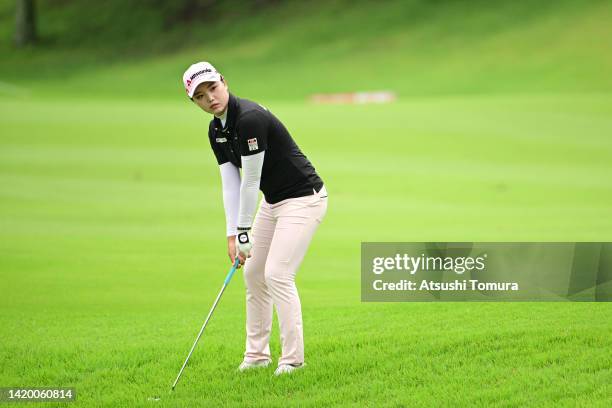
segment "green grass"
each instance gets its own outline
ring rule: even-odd
[[[217,23],[185,25],[166,30],[155,8],[142,13],[140,24],[125,28],[136,14],[123,14],[121,1],[97,13],[76,2],[41,3],[41,31],[51,40],[32,49],[12,50],[8,44],[13,3],[0,6],[0,386],[76,386],[79,406],[408,406],[612,406],[612,303],[360,303],[360,242],[373,241],[610,241],[612,236],[612,96],[610,39],[612,7],[604,1],[514,2],[417,1],[384,3],[333,1],[313,7],[291,2],[255,12],[247,18],[220,14]],[[218,170],[206,137],[208,118],[187,101],[179,79],[188,64],[206,57],[226,74],[233,92],[265,104],[282,119],[324,179],[329,193],[329,210],[297,277],[303,307],[307,368],[288,378],[273,378],[273,368],[237,375],[244,347],[245,293],[241,272],[236,274],[173,396],[168,391],[229,268]],[[378,106],[316,106],[304,101],[313,92],[389,89],[398,92],[399,102]],[[97,31],[95,26],[108,21],[116,22],[116,32]],[[274,358],[280,353],[276,322],[271,343]]]
[[[188,65],[198,60],[210,60],[226,75],[234,92],[262,100],[302,100],[312,93],[388,89],[406,97],[502,93],[507,94],[577,92],[599,93],[612,91],[612,54],[610,50],[612,7],[609,2],[562,0],[553,4],[523,0],[491,3],[482,1],[391,1],[384,4],[338,0],[319,4],[290,2],[239,18],[222,15],[214,22],[196,22],[162,30],[157,19],[134,14],[133,20],[144,22],[124,28],[126,17],[138,12],[111,8],[118,16],[104,11],[102,19],[116,19],[115,23],[93,33],[87,22],[92,11],[85,11],[81,22],[76,24],[73,7],[43,9],[40,16],[42,33],[57,37],[57,43],[16,51],[0,40],[0,94],[19,96],[93,95],[110,99],[142,97],[180,101],[184,98],[180,77]],[[10,38],[10,16],[6,11],[0,21],[5,21],[3,38]],[[43,28],[52,22],[62,28]]]
[[[363,304],[359,299],[359,250],[361,241],[527,240],[532,241],[609,241],[612,234],[610,208],[612,201],[612,99],[605,95],[533,95],[519,96],[474,96],[414,99],[383,106],[317,106],[300,103],[275,103],[268,106],[283,119],[326,182],[330,193],[328,214],[297,277],[304,311],[307,369],[289,378],[273,378],[273,368],[238,376],[235,372],[244,348],[244,286],[241,273],[236,274],[173,396],[168,390],[228,270],[218,171],[205,135],[207,118],[187,102],[143,101],[0,99],[0,215],[0,270],[3,276],[0,297],[0,384],[7,386],[76,386],[80,406],[329,406],[464,406],[609,406],[611,399],[612,304],[578,303]],[[271,351],[279,357],[278,331],[275,323]]]

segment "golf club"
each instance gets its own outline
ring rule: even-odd
[[[172,386],[172,390],[173,392],[195,348],[207,325],[221,297],[229,283],[239,264],[239,260],[237,256],[233,265],[227,275],[224,282],[222,287],[216,298],[210,311],[204,323],[199,332],[193,345],[174,382]]]

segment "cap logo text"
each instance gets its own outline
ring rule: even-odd
[[[202,74],[207,73],[214,72],[209,68],[207,68],[203,70],[197,72],[192,75],[191,74],[190,80],[192,81],[198,76]]]

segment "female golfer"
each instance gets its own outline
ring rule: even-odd
[[[210,123],[208,134],[211,146],[220,168],[226,221],[228,253],[231,263],[237,256],[244,270],[246,289],[246,350],[239,371],[268,366],[271,362],[269,344],[274,304],[279,320],[282,352],[275,375],[289,373],[304,366],[304,348],[301,306],[295,282],[295,277],[313,236],[327,209],[327,194],[323,182],[308,159],[300,150],[282,123],[270,112],[259,104],[230,94],[225,80],[212,65],[206,62],[200,62],[190,66],[182,77],[188,97],[204,111],[214,115]],[[264,196],[254,217],[260,188]]]

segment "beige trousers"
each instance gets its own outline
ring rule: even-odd
[[[246,350],[244,356],[245,361],[254,361],[270,359],[269,337],[272,328],[273,304],[276,309],[279,322],[282,353],[278,364],[298,364],[304,362],[304,347],[301,305],[295,282],[296,274],[317,228],[323,219],[327,209],[327,193],[324,186],[318,193],[313,191],[313,195],[303,197],[287,199],[272,205],[262,199],[253,224],[252,235],[253,246],[251,254],[244,265],[244,276],[246,288]]]

